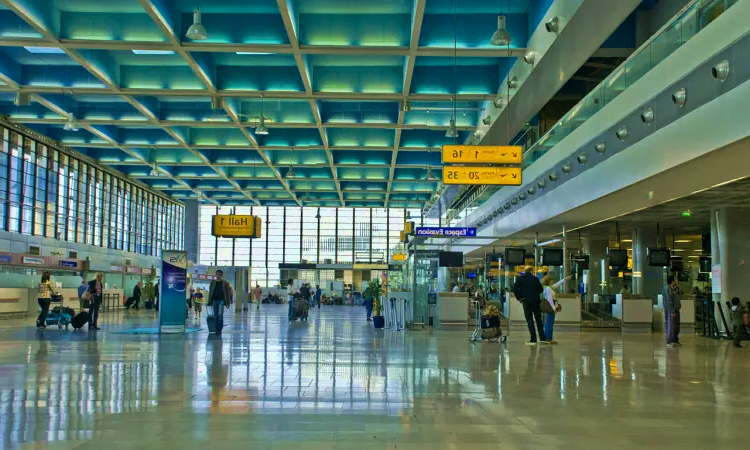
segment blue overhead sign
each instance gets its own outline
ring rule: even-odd
[[[442,227],[417,227],[415,232],[416,236],[453,237],[472,237],[476,236],[476,228],[464,228]]]

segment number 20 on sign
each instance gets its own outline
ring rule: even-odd
[[[522,181],[522,175],[521,168],[517,167],[443,167],[443,183],[457,185],[521,185]]]

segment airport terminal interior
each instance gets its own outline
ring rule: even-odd
[[[750,185],[750,0],[383,0],[369,3],[344,0],[0,0],[0,449],[198,449],[232,447],[267,449],[729,449],[747,446],[750,389]]]

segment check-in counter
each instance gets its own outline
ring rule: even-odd
[[[637,298],[620,294],[616,294],[616,302],[612,307],[612,315],[621,321],[622,328],[625,329],[648,331],[652,331],[653,311],[653,300],[645,298]]]
[[[562,309],[555,317],[555,326],[571,326],[580,327],[581,323],[581,298],[579,294],[557,294],[556,299]]]
[[[34,302],[29,302],[29,299],[36,295],[36,289],[22,288],[0,288],[0,316],[14,317],[26,315],[30,304],[36,305],[36,297],[33,298]]]
[[[440,292],[438,296],[433,324],[436,329],[444,329],[451,328],[464,330],[468,329],[468,318],[469,312],[468,293],[464,292],[453,293],[451,292]]]

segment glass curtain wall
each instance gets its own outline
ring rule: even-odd
[[[159,257],[162,248],[175,249],[183,247],[183,206],[167,198],[105,171],[101,168],[7,127],[1,126],[2,142],[0,149],[0,229],[17,233],[103,247]]]
[[[350,264],[355,262],[368,263],[387,263],[394,249],[401,249],[400,236],[407,212],[418,227],[433,220],[421,218],[421,211],[417,209],[389,208],[320,208],[318,220],[318,208],[280,207],[276,206],[244,208],[236,207],[236,214],[252,214],[262,218],[264,225],[261,239],[228,239],[216,238],[211,235],[211,218],[216,213],[229,214],[234,210],[230,207],[217,208],[205,205],[200,210],[199,262],[206,265],[249,266],[253,283],[258,283],[263,287],[273,287],[279,283],[278,263],[299,263],[303,260],[312,263]],[[335,274],[332,270],[330,274],[321,275],[321,284],[328,277],[333,280]]]

